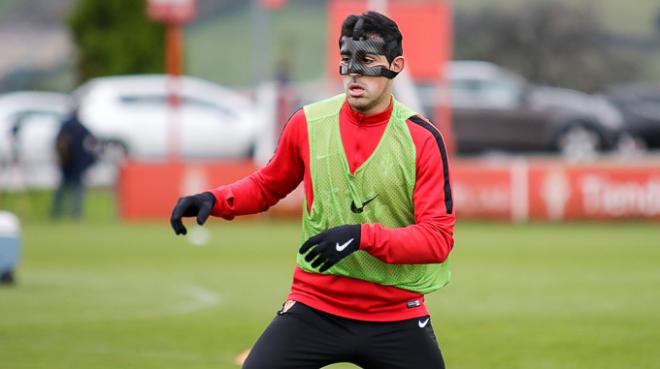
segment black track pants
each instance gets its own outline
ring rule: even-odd
[[[367,322],[347,319],[328,314],[296,302],[288,311],[279,313],[256,342],[242,368],[246,369],[317,369],[333,363],[350,362],[366,369],[386,369],[390,368],[411,369],[444,369],[444,362],[433,331],[429,317],[425,317],[395,322]]]

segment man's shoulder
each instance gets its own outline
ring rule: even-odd
[[[321,104],[336,103],[338,102],[343,103],[346,97],[346,93],[341,93],[330,97],[312,102],[304,106],[309,106]]]
[[[420,114],[415,114],[410,116],[405,120],[408,125],[410,130],[415,132],[421,135],[428,136],[433,136],[440,135],[440,132],[436,125],[430,120]]]
[[[331,115],[338,114],[345,100],[345,94],[342,93],[326,99],[322,100],[303,106],[303,109],[308,120],[312,120],[320,118]]]
[[[446,150],[443,136],[441,132],[433,122],[421,115],[417,114],[409,117],[406,121],[410,134],[418,149],[428,149],[436,151],[438,147],[442,151]]]

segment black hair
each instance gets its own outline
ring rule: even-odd
[[[390,47],[386,47],[386,58],[390,64],[396,57],[403,55],[402,40],[402,35],[397,25],[393,20],[382,14],[374,11],[369,11],[359,15],[349,15],[342,24],[341,33],[339,40],[341,48],[341,37],[352,37],[356,24],[362,19],[362,27],[358,27],[369,37],[377,36],[383,39],[386,45],[390,45]]]

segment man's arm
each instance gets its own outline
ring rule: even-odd
[[[306,122],[302,108],[290,118],[281,136],[274,156],[266,166],[251,175],[232,184],[221,186],[206,192],[180,198],[174,208],[170,220],[171,225],[175,233],[185,235],[187,231],[182,221],[183,217],[197,217],[197,223],[202,226],[210,214],[231,220],[237,215],[258,213],[267,209],[296,188],[304,176],[304,164],[299,154],[300,140],[306,140]]]
[[[418,117],[413,117],[407,122],[417,149],[416,167],[417,173],[413,198],[415,210],[415,224],[401,228],[387,228],[379,224],[362,224],[361,229],[361,237],[360,248],[383,261],[389,263],[406,264],[439,263],[445,261],[453,246],[453,231],[455,219],[446,150],[440,134],[429,122]]]
[[[211,213],[212,215],[232,220],[235,216],[258,213],[266,210],[295,189],[302,180],[304,173],[304,163],[300,153],[300,146],[307,134],[306,121],[304,111],[300,108],[288,121],[282,133],[275,153],[267,165],[249,176],[231,184],[218,187],[209,191],[213,194],[216,200]]]

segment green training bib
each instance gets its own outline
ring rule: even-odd
[[[390,120],[374,152],[355,172],[351,174],[341,138],[339,123],[339,114],[346,96],[342,94],[304,107],[309,137],[310,167],[314,199],[311,210],[307,212],[307,203],[303,204],[302,241],[333,227],[346,224],[363,224],[378,223],[389,228],[405,227],[414,223],[413,193],[416,179],[416,149],[405,121],[416,113],[393,99],[393,107]],[[388,264],[359,249],[341,261],[324,273],[354,278],[426,294],[442,287],[448,283],[450,276],[448,260],[440,264]],[[319,273],[299,254],[296,262],[304,271]]]

